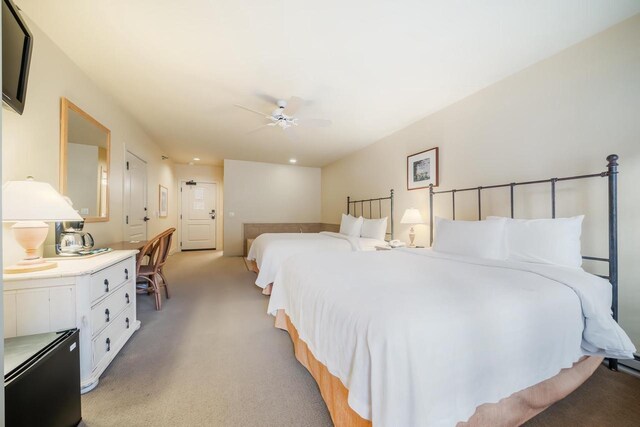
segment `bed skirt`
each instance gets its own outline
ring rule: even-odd
[[[245,258],[245,262],[247,269],[256,273],[259,273],[259,269],[255,260],[250,260],[247,258]]]
[[[456,427],[478,427],[483,426],[502,427],[519,426],[544,410],[554,403],[562,399],[575,390],[590,377],[602,362],[603,357],[583,357],[570,368],[561,370],[557,375],[540,383],[515,393],[497,403],[489,403],[479,406],[469,420],[459,422]],[[347,402],[348,396],[348,391],[339,378],[332,375],[324,365],[316,360],[304,341],[300,339],[297,330],[283,310],[278,310],[276,318],[276,327],[287,331],[292,339],[296,359],[309,371],[317,383],[335,426],[342,427],[370,427],[372,422],[361,417],[349,407]]]
[[[245,258],[245,263],[247,267],[249,270],[254,272],[259,275],[259,269],[255,260],[250,260],[247,258]],[[262,294],[267,296],[271,295],[272,287],[273,283],[270,283],[263,289]]]

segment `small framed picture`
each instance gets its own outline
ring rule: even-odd
[[[168,216],[168,189],[160,184],[159,189],[159,217],[163,218]]]
[[[428,150],[407,156],[407,189],[412,190],[424,188],[428,188],[432,184],[436,187],[439,185],[438,180],[438,147],[435,147]]]

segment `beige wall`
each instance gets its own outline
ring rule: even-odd
[[[396,237],[408,241],[408,227],[398,223],[405,208],[415,206],[428,218],[428,190],[406,191],[406,156],[436,146],[440,147],[440,185],[444,189],[604,171],[606,154],[620,154],[619,217],[621,266],[620,279],[621,323],[640,347],[640,262],[640,225],[638,213],[640,209],[640,119],[640,15],[512,76],[401,130],[364,149],[323,168],[322,181],[322,221],[335,223],[344,209],[344,198],[348,195],[359,197],[383,193],[393,187],[396,191]],[[583,244],[585,253],[606,256],[606,180],[600,182],[559,184],[559,215],[587,214]],[[525,190],[517,189],[516,214],[521,217],[549,216],[550,205],[548,187]],[[494,213],[508,215],[508,189],[484,195],[485,215]],[[475,219],[477,214],[475,194],[457,198],[457,219]],[[436,203],[436,213],[450,215],[450,196]],[[419,226],[417,244],[428,245],[428,226]]]
[[[19,180],[31,174],[38,180],[47,182],[59,189],[59,142],[60,98],[65,96],[111,130],[110,213],[110,222],[87,224],[86,230],[92,233],[98,245],[123,239],[123,169],[126,148],[146,161],[148,165],[148,205],[151,219],[147,225],[150,237],[168,227],[176,226],[177,213],[173,210],[167,218],[158,218],[158,185],[162,184],[168,188],[170,200],[176,200],[176,183],[173,162],[161,160],[161,150],[135,121],[110,97],[99,89],[33,22],[27,21],[35,39],[24,115],[20,116],[8,109],[3,109],[2,181]],[[22,254],[22,250],[15,243],[8,225],[4,226],[3,252],[5,264],[14,263]],[[50,248],[53,244],[53,232],[49,233],[47,244]]]
[[[216,209],[217,213],[216,234],[216,250],[223,250],[223,235],[224,213],[224,174],[222,166],[200,165],[192,165],[178,164],[175,166],[178,189],[182,183],[191,180],[198,182],[217,183],[217,205]],[[181,234],[181,230],[178,226],[178,241],[180,241]],[[178,198],[176,205],[179,210],[180,197]]]
[[[315,168],[231,160],[224,160],[225,202],[224,235],[224,256],[238,256],[243,254],[243,224],[249,222],[319,222],[321,214],[321,169]]]

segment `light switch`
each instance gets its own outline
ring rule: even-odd
[[[83,215],[88,215],[89,213],[89,208],[81,208],[80,210],[80,214]]]

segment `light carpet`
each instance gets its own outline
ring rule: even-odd
[[[138,315],[142,325],[101,377],[98,387],[82,397],[83,421],[90,427],[117,426],[331,426],[331,420],[314,380],[295,359],[288,333],[273,328],[273,318],[266,314],[268,300],[253,283],[256,273],[248,272],[241,258],[222,257],[220,251],[180,252],[170,257],[165,270],[172,298],[163,301],[162,310],[156,312],[153,296],[138,295]]]
[[[330,417],[314,380],[296,360],[288,334],[273,327],[273,318],[266,314],[268,300],[254,284],[255,274],[247,270],[241,258],[224,258],[219,251],[181,252],[170,257],[166,270],[172,298],[163,302],[163,310],[156,312],[153,297],[138,294],[138,315],[142,325],[103,375],[97,388],[81,398],[84,424],[91,427],[117,426],[331,426]],[[584,426],[640,426],[640,379],[624,374],[611,372],[601,367],[588,382],[571,395],[527,423],[527,427]]]

